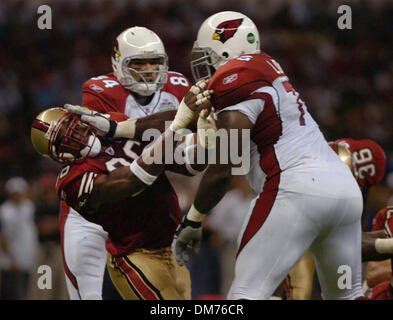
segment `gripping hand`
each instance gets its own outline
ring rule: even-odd
[[[64,107],[67,111],[81,116],[81,120],[89,124],[97,129],[99,135],[109,137],[114,137],[117,127],[117,122],[113,120],[108,119],[110,115],[106,115],[89,109],[78,105],[65,104]]]
[[[172,250],[174,254],[176,260],[178,264],[182,266],[189,261],[189,255],[188,251],[191,250],[195,254],[199,254],[200,245],[202,234],[202,222],[195,222],[187,219],[185,214],[181,223],[178,227],[175,233],[174,239],[172,243]]]

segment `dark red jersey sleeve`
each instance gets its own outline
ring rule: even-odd
[[[60,173],[56,185],[56,191],[61,200],[65,201],[67,205],[71,207],[86,218],[89,214],[85,206],[88,198],[94,186],[94,180],[103,174],[95,168],[89,167],[84,161],[82,164],[78,164],[65,166]]]

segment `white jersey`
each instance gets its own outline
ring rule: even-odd
[[[247,175],[248,179],[256,192],[260,192],[266,175],[270,177],[283,171],[297,168],[305,164],[318,163],[322,165],[327,162],[335,163],[339,166],[343,165],[336,153],[331,149],[315,121],[309,113],[305,104],[291,85],[288,78],[283,72],[278,63],[265,54],[240,57],[238,61],[231,60],[230,72],[220,68],[221,74],[215,82],[209,86],[214,89],[216,95],[223,95],[215,99],[218,106],[218,113],[226,111],[236,110],[246,115],[254,125],[251,131],[251,151],[250,155],[251,167]],[[228,78],[236,78],[236,80],[228,84]],[[248,81],[251,85],[245,85],[240,81]],[[259,76],[267,80],[257,80]]]
[[[228,299],[268,299],[298,260],[310,249],[316,262],[316,266],[324,298],[329,299],[353,299],[362,295],[361,286],[361,237],[360,220],[362,209],[362,198],[360,190],[350,170],[330,147],[296,91],[292,87],[279,64],[265,53],[240,56],[231,60],[218,69],[209,83],[208,88],[214,90],[213,103],[218,113],[228,111],[238,111],[247,116],[253,124],[251,131],[250,170],[247,175],[248,180],[258,195],[252,202],[249,211],[246,215],[238,239],[238,252],[235,269],[235,277],[228,295]],[[344,265],[349,266],[352,271],[351,288],[342,288],[334,285],[340,276],[339,268]]]

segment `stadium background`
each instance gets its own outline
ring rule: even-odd
[[[228,10],[240,11],[252,18],[260,30],[262,49],[277,59],[322,129],[328,141],[343,137],[374,139],[384,148],[388,160],[386,175],[382,183],[371,190],[367,210],[369,214],[368,227],[374,214],[387,203],[393,204],[393,114],[392,109],[393,95],[393,5],[391,1],[378,0],[360,1],[301,1],[279,0],[260,1],[206,0],[195,1],[163,0],[133,1],[113,0],[79,1],[75,0],[35,1],[1,0],[0,6],[0,204],[8,198],[3,185],[12,176],[23,176],[31,187],[30,196],[37,205],[35,221],[39,222],[40,212],[48,210],[43,194],[53,197],[58,165],[37,155],[30,142],[30,127],[33,117],[44,109],[69,103],[80,104],[82,83],[91,77],[111,72],[110,56],[114,39],[125,28],[136,25],[148,27],[156,32],[164,42],[169,58],[170,70],[178,71],[192,79],[189,65],[190,51],[200,25],[208,16],[219,11]],[[339,15],[336,10],[341,4],[350,4],[352,11],[352,30],[341,30],[336,26]],[[52,12],[52,30],[39,30],[37,26],[38,14],[37,9],[40,4],[50,5]]]

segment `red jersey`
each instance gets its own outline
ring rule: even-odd
[[[154,113],[173,109],[176,110],[182,99],[188,91],[191,85],[187,78],[180,73],[172,72],[168,72],[168,80],[162,89],[154,93],[152,99],[148,104],[143,106],[136,102],[132,93],[121,85],[113,73],[91,78],[83,84],[83,98],[82,105],[89,108],[102,113],[115,112],[120,112],[125,114],[131,118],[140,118]]]
[[[360,187],[364,188],[368,188],[381,182],[384,176],[386,168],[386,157],[382,148],[375,142],[369,139],[365,139],[357,140],[349,138],[341,138],[330,144],[333,150],[337,152],[337,148],[336,144],[340,144],[346,146],[350,151],[352,153],[354,169],[356,174],[356,179]]]
[[[165,174],[160,175],[154,183],[140,194],[134,197],[129,196],[118,202],[103,205],[92,214],[86,211],[84,205],[88,196],[93,188],[95,179],[121,166],[129,166],[142,151],[144,146],[139,142],[132,140],[120,140],[113,142],[101,139],[104,151],[95,158],[88,158],[64,167],[59,175],[56,190],[61,199],[73,208],[87,220],[100,225],[108,232],[108,237],[106,248],[113,256],[119,256],[127,254],[137,248],[156,249],[170,246],[177,226],[181,220],[181,213],[177,196]],[[121,116],[125,120],[125,115],[117,114],[111,118],[119,121]]]
[[[391,282],[392,281],[385,281],[380,283],[373,288],[372,289],[368,295],[368,297],[372,299],[373,300],[393,300],[393,288]]]
[[[392,233],[393,229],[393,206],[387,206],[379,211],[376,215],[373,220],[373,224],[372,231],[384,230],[384,229],[390,233],[390,237],[393,237]]]
[[[389,233],[390,237],[393,237],[392,233],[393,229],[393,206],[387,206],[379,211],[376,215],[373,220],[373,224],[372,231],[386,230]],[[369,295],[369,297],[375,300],[393,300],[393,289],[391,281],[385,281],[380,283],[373,288],[372,289]]]
[[[173,109],[176,110],[183,97],[188,91],[191,85],[187,78],[181,74],[176,72],[168,72],[168,80],[162,89],[154,93],[152,100],[145,106],[140,105],[134,98],[133,94],[119,83],[116,77],[111,73],[91,78],[83,84],[83,98],[82,105],[91,109],[102,113],[115,112],[120,112],[131,118],[141,118],[159,112]],[[63,229],[69,210],[68,206],[63,201],[61,206],[60,219],[62,238],[63,240]]]

